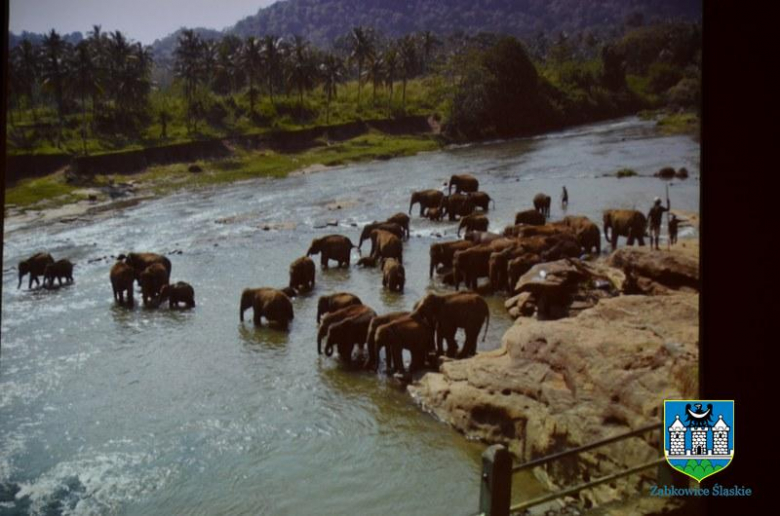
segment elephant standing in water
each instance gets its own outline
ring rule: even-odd
[[[590,253],[592,248],[595,248],[595,253],[599,255],[601,248],[601,234],[597,225],[588,218],[583,216],[567,216],[562,220],[565,225],[573,229],[580,245],[586,252]]]
[[[123,260],[127,264],[131,266],[135,272],[135,276],[136,280],[140,280],[140,276],[143,271],[152,264],[159,263],[166,269],[168,278],[166,279],[169,281],[172,265],[170,261],[167,257],[154,253],[147,253],[130,253],[126,255],[120,255],[118,259]]]
[[[414,314],[410,314],[398,318],[377,328],[375,339],[375,345],[377,349],[385,347],[387,356],[392,357],[388,362],[387,373],[395,371],[405,374],[403,362],[403,349],[408,349],[411,354],[410,372],[423,368],[426,363],[426,358],[435,355],[434,330],[428,321]]]
[[[330,312],[323,317],[320,323],[317,334],[317,348],[318,354],[322,353],[321,343],[323,338],[326,337],[331,326],[340,322],[367,314],[371,314],[371,318],[377,314],[371,308],[365,305],[360,304],[358,305],[352,305]],[[326,349],[326,353],[329,357],[332,353],[332,347],[330,350]]]
[[[515,225],[524,224],[540,226],[545,224],[546,220],[544,215],[535,209],[531,209],[516,213],[515,220]]]
[[[135,270],[129,265],[120,260],[113,265],[110,271],[110,277],[114,298],[121,305],[125,305],[124,292],[127,292],[127,302],[125,306],[132,307],[134,303],[133,298],[133,286],[135,279]]]
[[[315,278],[316,270],[314,262],[308,257],[300,257],[291,263],[289,270],[289,276],[290,278],[288,287],[298,292],[306,290],[309,291],[313,289],[315,285]]]
[[[452,188],[454,185],[456,189],[456,193],[467,192],[477,192],[479,189],[479,181],[474,176],[467,174],[456,175],[451,176],[448,187],[448,194],[452,193]]]
[[[307,252],[306,256],[321,254],[321,264],[322,268],[327,268],[329,259],[337,261],[339,267],[344,266],[349,267],[351,250],[355,246],[348,237],[335,234],[313,239],[310,247]]]
[[[478,335],[484,322],[485,328],[484,342],[488,328],[490,316],[488,305],[482,296],[475,293],[466,292],[441,295],[429,293],[418,303],[412,316],[418,316],[425,320],[436,329],[436,347],[439,354],[443,353],[443,340],[447,340],[447,356],[465,358],[475,355],[476,351]],[[457,354],[457,343],[455,338],[458,327],[464,329],[466,334],[466,340],[461,351]]]
[[[329,325],[325,343],[325,354],[331,357],[334,346],[338,351],[339,357],[345,364],[350,365],[352,362],[352,353],[356,345],[362,350],[366,342],[368,330],[371,321],[377,314],[367,306],[360,306],[360,313],[352,317],[348,317]]]
[[[376,371],[378,367],[379,356],[379,352],[381,348],[377,346],[375,338],[377,329],[383,325],[403,317],[411,314],[407,311],[402,311],[398,312],[393,312],[372,318],[368,330],[367,339],[368,357],[363,366],[371,370]],[[388,370],[392,370],[392,355],[389,349],[385,348],[386,364]]]
[[[30,274],[28,289],[32,289],[33,280],[36,284],[36,286],[41,284],[38,277],[44,275],[46,267],[55,263],[53,257],[48,253],[38,253],[18,263],[18,272],[19,282],[17,288],[21,287],[23,277],[27,274]]]
[[[255,289],[245,289],[242,293],[240,307],[240,321],[244,321],[244,312],[251,307],[253,308],[253,320],[255,325],[262,326],[261,318],[265,317],[267,321],[272,321],[286,329],[290,323],[294,318],[293,306],[290,300],[284,293],[279,290],[271,288],[257,288]]]
[[[486,232],[488,230],[489,220],[484,214],[471,214],[461,219],[458,227],[457,236],[460,237],[461,230],[465,228],[467,232],[478,231]]]
[[[149,266],[140,274],[139,283],[141,287],[144,306],[159,305],[159,297],[161,289],[165,286],[169,284],[169,274],[165,267],[162,263],[157,262]]]
[[[372,244],[372,258],[380,259],[380,266],[384,266],[384,261],[388,258],[395,258],[402,263],[403,251],[403,245],[402,240],[391,233],[381,230],[375,230],[371,231],[370,237]]]
[[[43,284],[50,288],[54,286],[54,280],[57,279],[60,286],[62,285],[62,280],[65,279],[69,284],[74,282],[72,273],[73,269],[73,263],[66,259],[61,259],[54,263],[47,265],[44,270],[44,279]]]
[[[189,308],[195,307],[194,290],[192,286],[185,282],[179,281],[178,283],[165,285],[161,288],[159,298],[161,302],[168,300],[169,302],[169,308],[178,307],[178,303],[184,303]]]
[[[399,292],[403,292],[405,281],[405,269],[397,259],[393,258],[388,258],[383,265],[383,278],[382,282],[383,286],[391,291]]]
[[[353,305],[362,305],[363,303],[359,297],[350,293],[344,292],[341,292],[323,296],[318,299],[317,321],[318,325],[321,321],[321,317],[331,312]]]
[[[448,215],[448,220],[453,221],[460,217],[464,217],[472,214],[475,210],[475,205],[468,195],[456,193],[442,198],[440,205],[441,215]]]
[[[359,251],[362,247],[362,243],[366,240],[370,238],[372,231],[379,229],[393,234],[400,239],[404,239],[406,232],[402,226],[393,222],[379,222],[375,221],[365,225],[362,230],[361,233],[358,246]],[[374,253],[373,246],[370,253],[370,255]]]
[[[411,214],[413,205],[419,202],[420,206],[419,216],[423,217],[426,209],[439,206],[444,197],[444,193],[438,190],[430,189],[428,190],[418,191],[412,192],[409,209],[409,214]]]
[[[533,200],[534,208],[546,218],[550,216],[551,197],[547,195],[542,193],[538,193]]]
[[[489,205],[492,201],[493,205],[493,208],[495,208],[495,200],[490,197],[486,192],[481,192],[477,192],[469,193],[468,196],[471,200],[475,206],[481,209],[486,212],[489,211]]]
[[[604,236],[610,242],[614,251],[617,246],[619,236],[627,236],[627,245],[632,246],[636,238],[639,246],[644,246],[644,239],[647,229],[647,220],[645,216],[641,211],[634,210],[617,209],[619,210],[606,210],[603,214]]]
[[[395,223],[399,225],[404,229],[405,233],[405,237],[408,241],[410,234],[410,218],[406,213],[399,212],[388,218],[385,222],[391,223]]]

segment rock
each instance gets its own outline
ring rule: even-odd
[[[669,179],[674,178],[676,173],[673,167],[664,167],[654,174],[656,178],[657,177],[665,179]]]
[[[685,167],[681,167],[675,174],[675,178],[676,177],[680,179],[686,179],[689,177],[689,173]]]
[[[698,335],[698,293],[676,293],[666,296],[622,296],[605,299],[574,317],[553,321],[522,320],[506,332],[500,349],[467,359],[444,363],[437,373],[429,372],[407,389],[420,405],[471,438],[503,444],[522,462],[586,444],[660,420],[664,398],[687,399],[697,393]],[[659,435],[648,435],[623,441],[619,446],[609,446],[552,464],[546,470],[548,488],[579,483],[659,456]],[[591,502],[602,503],[620,499],[641,488],[643,475],[620,479],[603,491],[595,491]],[[656,473],[650,470],[644,478],[652,478]]]
[[[628,285],[623,286],[623,291],[651,295],[666,294],[671,291],[683,289],[698,292],[700,288],[698,260],[692,256],[677,252],[655,251],[648,248],[630,248],[626,247],[617,249],[607,258],[607,265],[620,269],[626,274]]]

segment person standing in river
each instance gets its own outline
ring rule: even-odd
[[[565,186],[563,186],[562,189],[562,193],[561,204],[565,209],[568,205],[568,194],[567,190]]]
[[[647,216],[650,230],[651,249],[654,245],[656,250],[660,250],[659,245],[660,230],[662,221],[663,213],[670,210],[670,204],[667,198],[667,207],[662,206],[660,197],[655,197],[654,204],[649,211]]]

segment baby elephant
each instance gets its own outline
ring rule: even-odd
[[[289,275],[290,277],[289,286],[299,292],[313,290],[315,283],[315,265],[313,260],[308,257],[301,257],[292,262],[289,268]]]
[[[428,209],[424,216],[432,221],[441,221],[443,216],[442,210],[438,207],[433,207]]]
[[[195,307],[194,290],[190,284],[181,281],[174,284],[167,284],[162,286],[159,295],[160,303],[168,299],[170,308],[178,307],[179,303],[184,303],[189,308]]]
[[[403,292],[405,281],[405,270],[402,264],[394,258],[389,258],[384,261],[383,270],[383,286],[391,291],[399,292]]]
[[[44,272],[44,280],[43,285],[52,289],[55,277],[58,281],[58,283],[61,287],[63,278],[69,283],[74,282],[72,274],[73,265],[68,259],[62,259],[50,264],[46,265]]]

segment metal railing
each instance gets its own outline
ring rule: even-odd
[[[656,430],[661,430],[663,426],[661,422],[641,427],[632,431],[614,436],[592,443],[513,466],[511,455],[503,445],[490,446],[482,455],[483,464],[481,482],[479,509],[479,516],[505,516],[563,497],[572,495],[593,487],[655,467],[659,468],[659,484],[678,484],[682,479],[673,473],[663,457],[571,487],[557,491],[513,505],[511,505],[511,496],[512,474],[547,464],[574,455]]]

